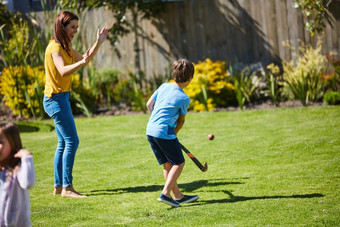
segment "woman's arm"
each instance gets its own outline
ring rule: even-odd
[[[72,49],[74,54],[74,58],[75,62],[81,61],[84,57],[84,56],[80,54],[80,53],[73,49]]]
[[[61,76],[66,76],[70,75],[75,72],[81,67],[87,65],[90,60],[89,54],[89,50],[88,50],[83,58],[75,63],[70,65],[66,65],[62,56],[59,52],[53,52],[52,55],[53,62]]]
[[[105,27],[100,31],[98,28],[97,35],[97,39],[93,46],[90,49],[89,56],[90,54],[90,60],[94,57],[102,43],[106,40],[108,33],[108,29],[109,28]]]
[[[108,28],[104,27],[100,32],[99,28],[97,34],[97,39],[95,43],[91,48],[87,50],[85,54],[83,55],[74,50],[73,51],[74,55],[75,63],[71,65],[65,65],[64,59],[63,58],[61,54],[57,52],[53,52],[52,55],[53,60],[54,64],[59,72],[62,76],[66,76],[70,75],[75,72],[81,67],[87,65],[95,55],[97,52],[102,43],[106,40],[108,33]]]
[[[105,27],[100,31],[98,28],[97,35],[97,39],[96,41],[90,49],[89,54],[90,58],[90,62],[93,57],[94,57],[102,43],[106,40],[108,33],[108,29],[109,28]],[[77,62],[81,60],[85,57],[85,53],[84,55],[82,55],[73,49],[75,61]]]

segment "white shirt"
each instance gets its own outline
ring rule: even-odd
[[[9,170],[0,171],[0,226],[23,226],[21,227],[32,226],[30,218],[31,217],[29,194],[28,189],[32,187],[35,183],[36,179],[34,167],[33,162],[33,156],[29,155],[21,158],[21,162],[19,168],[19,170],[15,173],[10,182],[6,182]]]

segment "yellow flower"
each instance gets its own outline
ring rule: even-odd
[[[7,68],[4,68],[0,76],[0,94],[4,96],[3,100],[8,107],[12,109],[13,113],[17,115],[22,115],[26,117],[32,116],[31,107],[34,109],[35,113],[38,113],[39,105],[42,101],[41,99],[37,101],[38,97],[41,97],[41,94],[36,94],[36,89],[40,84],[40,90],[43,90],[45,76],[43,66],[33,68],[29,66],[11,66]]]
[[[194,77],[192,81],[184,90],[191,100],[191,105],[190,103],[189,109],[196,111],[209,111],[213,110],[216,106],[220,106],[225,105],[228,101],[233,99],[233,90],[235,90],[234,86],[228,82],[228,75],[226,69],[226,63],[222,61],[216,61],[214,62],[208,58],[203,61],[199,61],[198,64],[195,64],[195,70]]]
[[[273,63],[272,63],[268,65],[267,68],[268,69],[270,70],[272,74],[279,74],[280,72],[280,70],[278,66]]]

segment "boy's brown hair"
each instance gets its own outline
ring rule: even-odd
[[[194,66],[192,62],[186,59],[182,59],[175,61],[173,64],[173,79],[178,83],[183,83],[188,81],[193,78],[194,74]]]

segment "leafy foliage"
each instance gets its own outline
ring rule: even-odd
[[[11,66],[4,69],[0,76],[0,93],[4,96],[3,100],[7,106],[11,108],[14,114],[21,116],[28,117],[32,116],[34,117],[38,116],[43,117],[44,113],[42,104],[42,100],[43,89],[45,77],[44,70],[41,66],[33,68],[29,66]]]
[[[281,95],[282,77],[280,74],[280,68],[276,65],[273,63],[272,63],[267,66],[267,70],[268,68],[270,73],[266,74],[266,78],[269,90],[267,91],[272,100],[274,105],[277,106],[279,106]]]
[[[111,103],[117,101],[114,96],[116,89],[117,91],[117,86],[121,73],[119,70],[112,68],[103,68],[105,69],[98,70],[95,75],[92,79],[92,84],[91,86],[93,95],[97,97],[99,102],[105,100],[106,100],[106,104],[110,109],[111,107]]]
[[[144,0],[105,0],[101,1],[91,0],[86,1],[84,0],[79,1],[75,0],[69,1],[60,1],[60,5],[64,8],[69,8],[81,10],[82,9],[90,9],[95,8],[104,7],[112,11],[114,19],[115,19],[113,25],[109,31],[111,35],[109,37],[111,44],[114,45],[120,37],[122,37],[130,32],[132,27],[134,26],[127,18],[129,10],[134,13],[138,13],[142,15],[142,19],[146,18],[148,19],[156,16],[160,13],[164,11],[165,7],[165,3],[161,0],[146,1]]]
[[[224,107],[229,105],[235,101],[235,98],[233,93],[235,88],[232,83],[228,82],[230,79],[226,70],[226,63],[222,61],[218,61],[214,62],[207,58],[204,62],[199,61],[195,66],[195,71],[193,79],[189,85],[184,89],[185,93],[191,98],[189,109],[196,111],[210,111],[217,107]]]
[[[308,105],[308,101],[319,101],[322,97],[326,89],[326,84],[322,77],[326,71],[325,65],[327,60],[321,53],[322,43],[320,39],[315,49],[311,46],[305,47],[304,45],[300,45],[299,52],[295,52],[296,60],[296,64],[294,64],[293,60],[289,62],[283,62],[283,78],[285,82],[284,85],[284,91],[286,96],[295,98],[299,100],[304,106]]]
[[[335,91],[332,91],[325,93],[323,100],[325,104],[326,103],[330,105],[340,105],[340,92]]]
[[[84,114],[88,117],[92,116],[94,112],[93,106],[91,105],[94,100],[92,96],[91,89],[87,84],[85,79],[78,73],[76,73],[72,75],[72,88],[70,94],[71,95],[70,100],[71,105],[73,113],[78,114]]]
[[[241,70],[242,71],[236,70],[232,70],[232,68],[230,68],[231,77],[234,83],[236,99],[242,111],[245,103],[246,102],[250,103],[254,97],[256,93],[255,92],[258,87],[261,78],[256,75],[257,74],[251,73],[250,72],[250,67],[246,67]]]
[[[326,54],[326,57],[328,61],[331,65],[331,69],[328,70],[332,73],[324,76],[327,86],[328,89],[334,91],[340,91],[340,60],[336,58],[338,54],[334,52],[331,52]]]
[[[325,25],[324,20],[328,20],[329,24],[331,22],[328,10],[327,11],[329,4],[333,1],[331,0],[297,0],[294,4],[295,9],[296,8],[301,8],[303,14],[307,19],[307,21],[305,25],[307,30],[311,33],[311,37],[312,35],[313,37],[316,32],[320,32],[324,29]]]
[[[0,28],[0,53],[2,56],[3,65],[6,67],[11,66],[25,65],[29,64],[35,66],[43,65],[43,56],[37,52],[41,51],[41,49],[43,53],[45,48],[40,45],[41,39],[40,41],[41,36],[34,26],[31,24],[19,13],[10,20],[7,24],[3,24]]]

